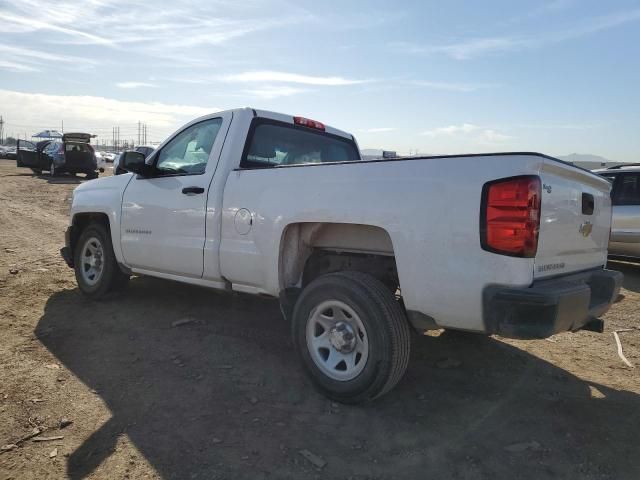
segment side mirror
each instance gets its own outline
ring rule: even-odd
[[[134,151],[128,151],[123,153],[119,161],[119,167],[129,172],[143,175],[147,171],[147,167],[145,163],[145,155],[141,153]]]

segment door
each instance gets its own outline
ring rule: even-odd
[[[135,269],[198,278],[202,277],[205,236],[206,205],[209,186],[217,166],[226,131],[231,119],[231,112],[189,124],[157,150],[146,161],[152,165],[150,177],[135,176],[129,183],[123,197],[121,227],[121,243],[125,263]]]
[[[611,238],[609,249],[610,255],[619,255],[636,257],[640,257],[640,172],[636,173],[618,173],[613,189],[612,202],[613,200],[613,212]]]
[[[17,140],[17,166],[20,167],[36,168],[40,168],[39,161],[39,155],[35,144],[29,141],[23,140]]]

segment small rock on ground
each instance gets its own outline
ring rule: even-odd
[[[530,442],[525,442],[517,443],[510,445],[504,447],[504,450],[513,453],[519,453],[523,452],[527,450],[531,450],[535,451],[540,449],[541,445],[536,441],[532,441]]]
[[[313,453],[308,450],[304,449],[299,451],[300,455],[302,456],[316,467],[316,468],[321,469],[325,467],[327,463],[323,458]]]
[[[187,324],[194,323],[196,320],[193,318],[184,318],[182,319],[177,320],[173,322],[172,322],[171,326],[174,327],[182,326]]]
[[[59,428],[62,429],[63,429],[72,424],[73,424],[73,421],[67,418],[62,418],[59,423]]]

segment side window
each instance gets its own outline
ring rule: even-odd
[[[291,125],[263,122],[255,125],[240,166],[246,168],[257,168],[287,165],[347,161],[359,161],[360,157],[354,142],[342,137]]]
[[[18,140],[18,147],[22,150],[36,150],[36,145],[31,142],[24,140]]]
[[[214,143],[222,124],[222,118],[216,118],[203,121],[193,125],[179,133],[162,148],[157,157],[156,168],[159,175],[189,174],[200,174],[204,173]]]
[[[630,173],[632,174],[623,174],[616,185],[616,190],[614,194],[613,203],[615,205],[640,205],[640,174]]]

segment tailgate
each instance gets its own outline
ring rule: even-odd
[[[552,159],[545,159],[540,172],[542,187],[541,212],[538,248],[534,264],[534,278],[538,279],[603,266],[606,262],[611,220],[610,184],[606,180],[588,172]]]

